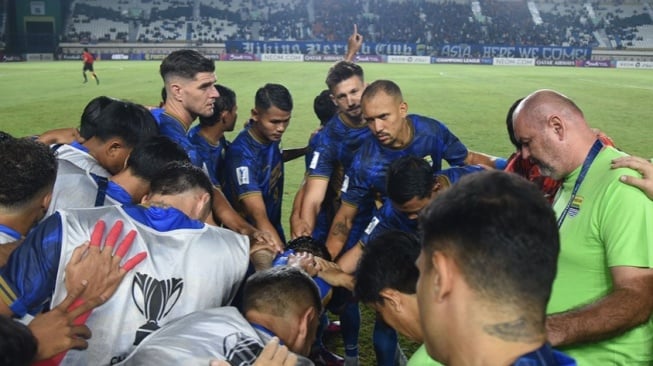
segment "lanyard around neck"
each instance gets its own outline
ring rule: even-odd
[[[603,147],[603,143],[598,139],[597,139],[592,146],[583,164],[580,172],[578,177],[575,182],[571,195],[567,204],[557,221],[558,227],[560,229],[562,225],[576,196],[581,185],[584,180],[589,169],[592,163],[595,159]]]

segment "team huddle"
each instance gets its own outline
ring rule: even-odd
[[[468,149],[445,124],[431,117],[410,113],[399,86],[389,79],[366,83],[362,67],[350,60],[363,39],[354,31],[347,56],[328,69],[325,90],[315,98],[314,109],[322,124],[304,149],[282,150],[279,143],[291,120],[294,99],[284,85],[267,83],[256,91],[254,108],[243,130],[229,143],[224,134],[235,129],[238,107],[234,90],[216,83],[214,62],[193,50],[174,51],[161,62],[160,73],[164,83],[162,107],[150,109],[134,103],[108,97],[93,98],[84,109],[78,131],[49,131],[38,138],[16,138],[2,133],[0,144],[1,168],[7,173],[0,184],[0,276],[1,352],[8,364],[137,365],[359,365],[360,301],[377,311],[373,337],[377,365],[607,365],[653,364],[653,228],[646,225],[653,217],[653,164],[618,151],[609,137],[589,127],[578,105],[554,90],[538,90],[515,102],[507,114],[508,135],[517,150],[508,160]],[[284,187],[284,162],[304,156],[306,173],[293,202],[289,233],[284,232],[281,206]],[[328,323],[327,311],[339,316],[345,354],[342,358],[326,350],[321,340]],[[407,360],[398,344],[398,333],[424,345]]]

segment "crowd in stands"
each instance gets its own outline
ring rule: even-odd
[[[639,46],[636,41],[642,41],[641,27],[652,24],[651,11],[647,4],[623,4],[623,0],[616,0],[611,4],[571,4],[566,2],[549,0],[536,3],[542,22],[535,22],[526,0],[482,0],[474,2],[481,13],[474,13],[469,3],[451,0],[433,1],[359,0],[355,1],[339,0],[308,1],[288,0],[230,0],[217,4],[208,0],[177,0],[173,1],[151,0],[120,0],[116,2],[92,0],[86,2],[74,1],[71,7],[72,14],[64,36],[65,41],[94,41],[151,42],[184,41],[213,43],[231,40],[310,40],[344,41],[352,23],[357,25],[370,41],[423,43],[427,45],[457,44],[548,45],[587,47],[604,46],[617,48]],[[596,34],[606,34],[605,46]]]

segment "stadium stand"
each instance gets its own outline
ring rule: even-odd
[[[202,43],[217,43],[231,40],[346,40],[352,24],[357,24],[369,41],[390,41],[432,44],[461,43],[519,45],[547,45],[614,48],[653,48],[651,5],[635,0],[626,4],[621,0],[602,2],[572,3],[561,0],[479,0],[475,1],[427,0],[406,1],[392,0],[363,1],[331,0],[316,1],[284,0],[232,0],[216,2],[211,0],[116,0],[74,0],[64,38],[68,41],[129,42],[164,42],[187,41]]]

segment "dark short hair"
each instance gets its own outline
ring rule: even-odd
[[[208,117],[199,116],[199,124],[202,126],[212,126],[216,124],[220,119],[221,113],[225,111],[231,111],[237,104],[235,92],[229,88],[219,84],[215,84],[214,87],[218,92],[220,96],[214,100],[214,111],[212,115]]]
[[[3,142],[7,140],[11,140],[14,139],[13,136],[6,132],[2,131],[0,131],[0,142]]]
[[[327,260],[331,260],[331,257],[324,243],[320,243],[310,236],[301,236],[296,238],[289,241],[286,246],[287,249],[291,249],[295,252],[304,252],[312,254],[314,256],[322,258]]]
[[[368,303],[381,303],[383,299],[380,294],[383,289],[393,289],[406,294],[414,294],[416,290],[416,285],[419,274],[415,262],[419,255],[421,246],[419,239],[416,234],[400,231],[387,231],[377,236],[365,247],[356,272],[356,280],[354,292],[361,302]]]
[[[174,161],[191,163],[187,153],[182,147],[165,136],[160,136],[153,137],[142,143],[134,147],[127,160],[126,166],[131,169],[134,175],[147,181],[151,181],[165,168],[167,164]]]
[[[514,132],[513,120],[513,116],[514,112],[524,98],[520,98],[513,102],[513,103],[510,107],[507,113],[506,118],[506,125],[509,138],[511,142],[517,150],[521,149],[521,144],[516,138]]]
[[[11,208],[20,208],[30,202],[40,194],[53,187],[56,178],[57,166],[55,155],[49,147],[39,142],[26,138],[15,139],[11,138],[0,143],[0,171],[4,172],[0,183],[0,205]]]
[[[214,61],[206,57],[197,51],[188,49],[173,51],[163,60],[160,66],[160,74],[164,81],[165,82],[168,77],[173,76],[181,77],[185,79],[194,79],[197,74],[203,72],[215,72],[215,66]]]
[[[355,76],[359,77],[363,82],[364,78],[364,74],[363,70],[361,66],[355,63],[348,61],[343,61],[336,62],[329,70],[325,81],[329,90],[333,91],[334,87],[340,83],[350,78]]]
[[[269,83],[258,89],[255,95],[255,107],[258,111],[263,112],[274,106],[283,111],[290,112],[293,108],[293,99],[288,89],[282,85],[278,84]]]
[[[175,162],[169,163],[153,177],[150,184],[150,194],[172,195],[179,194],[196,189],[204,190],[212,196],[213,186],[205,172],[199,168],[187,162]]]
[[[245,313],[250,310],[256,310],[260,312],[277,316],[282,316],[288,312],[300,308],[313,307],[319,315],[322,309],[322,304],[318,288],[315,283],[303,270],[290,266],[279,266],[257,272],[248,278],[244,288],[243,311]]]
[[[331,98],[331,94],[329,90],[325,89],[320,94],[315,97],[313,105],[314,112],[320,121],[320,124],[323,125],[327,122],[336,114],[337,110],[337,106],[333,102]]]
[[[131,102],[119,100],[115,100],[103,108],[95,120],[96,124],[93,136],[88,136],[97,138],[102,141],[106,141],[112,138],[121,138],[128,147],[133,147],[142,142],[159,134],[158,127],[156,121],[149,110],[142,106]]]
[[[394,202],[398,204],[403,204],[414,198],[422,199],[430,195],[433,190],[434,185],[433,168],[422,158],[410,155],[401,157],[391,163],[388,169],[386,179],[387,193],[389,198]]]
[[[4,365],[21,366],[27,366],[32,364],[37,352],[37,341],[27,326],[6,316],[0,315],[0,364]]]
[[[98,120],[102,114],[102,112],[109,104],[120,101],[117,99],[106,96],[98,96],[90,101],[85,107],[81,116],[79,132],[84,139],[89,139],[96,135],[96,132],[98,124]]]
[[[540,311],[543,318],[556,272],[559,244],[558,230],[555,215],[550,205],[535,185],[514,174],[493,170],[467,175],[450,188],[435,198],[420,215],[420,225],[423,235],[423,251],[430,257],[434,251],[443,251],[454,258],[470,288],[483,297],[498,304],[510,302],[518,306],[526,306]]]
[[[398,85],[394,82],[389,80],[376,80],[367,86],[364,91],[361,97],[361,101],[366,100],[375,96],[381,92],[386,94],[399,100],[403,101],[403,96],[401,90]]]

